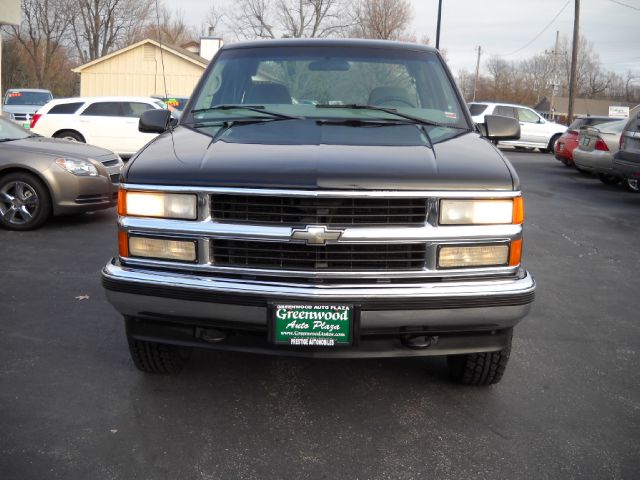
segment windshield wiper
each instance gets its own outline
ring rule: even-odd
[[[194,114],[222,110],[242,109],[267,115],[266,119],[270,118],[291,119],[301,119],[304,117],[292,116],[268,110],[262,105],[227,104],[221,104],[210,107],[191,110],[190,113]],[[215,119],[219,121],[223,119]],[[206,120],[210,119],[201,119]]]
[[[399,112],[396,109],[363,104],[340,104],[336,105],[330,104],[318,104],[315,108],[323,108],[330,109],[334,108],[345,109],[354,109],[378,111],[384,112],[411,121],[411,122],[423,125],[436,126],[450,128],[456,128],[460,129],[461,127],[454,126],[446,124],[428,120],[411,115]]]

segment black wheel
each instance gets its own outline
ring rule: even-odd
[[[640,186],[639,184],[640,180],[628,178],[623,181],[623,184],[626,190],[633,193],[639,193],[640,191]]]
[[[32,230],[42,225],[51,216],[51,201],[47,187],[34,174],[19,172],[14,172],[0,178],[0,225],[10,230]]]
[[[449,355],[447,358],[449,373],[452,379],[464,385],[489,385],[498,383],[501,379],[506,369],[510,354],[511,346],[511,335],[510,333],[508,347],[498,352],[489,352],[455,355]]]
[[[75,131],[69,130],[62,130],[64,131],[57,132],[54,136],[54,138],[64,139],[69,141],[82,143],[86,143],[84,137],[79,133]]]
[[[599,174],[598,178],[599,177],[600,181],[607,185],[614,185],[618,184],[621,180],[621,178],[615,175],[607,174]]]
[[[181,347],[134,339],[128,336],[127,338],[131,357],[136,368],[144,372],[149,373],[171,374],[180,372],[184,365],[191,355],[191,348],[187,347]]]
[[[551,138],[547,147],[548,148],[542,148],[539,150],[543,153],[549,153],[554,152],[554,148],[556,141],[560,138],[561,134],[556,134]]]

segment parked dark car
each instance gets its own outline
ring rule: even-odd
[[[29,230],[39,227],[52,215],[73,214],[113,207],[116,203],[119,174],[123,164],[121,158],[111,151],[94,146],[43,137],[26,131],[11,121],[0,118],[0,226],[12,230]]]
[[[567,130],[557,141],[554,148],[555,158],[568,166],[574,166],[573,153],[574,149],[578,146],[578,142],[579,132],[581,128],[598,125],[620,119],[614,117],[596,116],[582,116],[576,118],[569,126]]]
[[[138,128],[162,134],[131,159],[123,171],[119,202],[119,255],[103,268],[103,282],[109,301],[124,317],[131,359],[142,372],[177,372],[194,346],[268,354],[331,358],[355,358],[446,355],[452,378],[464,384],[487,385],[500,381],[509,357],[514,326],[530,311],[536,283],[521,264],[524,206],[517,171],[491,142],[519,138],[521,128],[515,119],[487,114],[482,124],[475,125],[438,50],[420,44],[367,40],[291,39],[230,44],[222,48],[206,70],[176,129],[166,109],[143,113]]]
[[[630,118],[624,129],[620,138],[620,148],[614,159],[614,167],[621,176],[628,179],[640,179],[640,111],[638,114]]]

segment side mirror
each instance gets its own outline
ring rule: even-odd
[[[154,109],[143,112],[139,120],[138,130],[143,133],[161,133],[167,130],[170,126],[171,114],[168,110],[160,109]]]
[[[484,124],[480,124],[481,134],[489,140],[516,140],[520,138],[520,126],[518,121],[514,118],[496,115],[486,115],[484,118],[485,122]]]

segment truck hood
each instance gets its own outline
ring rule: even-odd
[[[517,185],[517,178],[500,152],[476,133],[450,129],[430,129],[430,136],[436,143],[432,146],[422,128],[414,125],[386,125],[364,126],[324,124],[309,120],[263,122],[222,129],[218,126],[195,129],[181,125],[172,133],[166,132],[131,159],[123,174],[127,184],[176,185],[221,187],[307,189],[426,190],[513,190]]]

